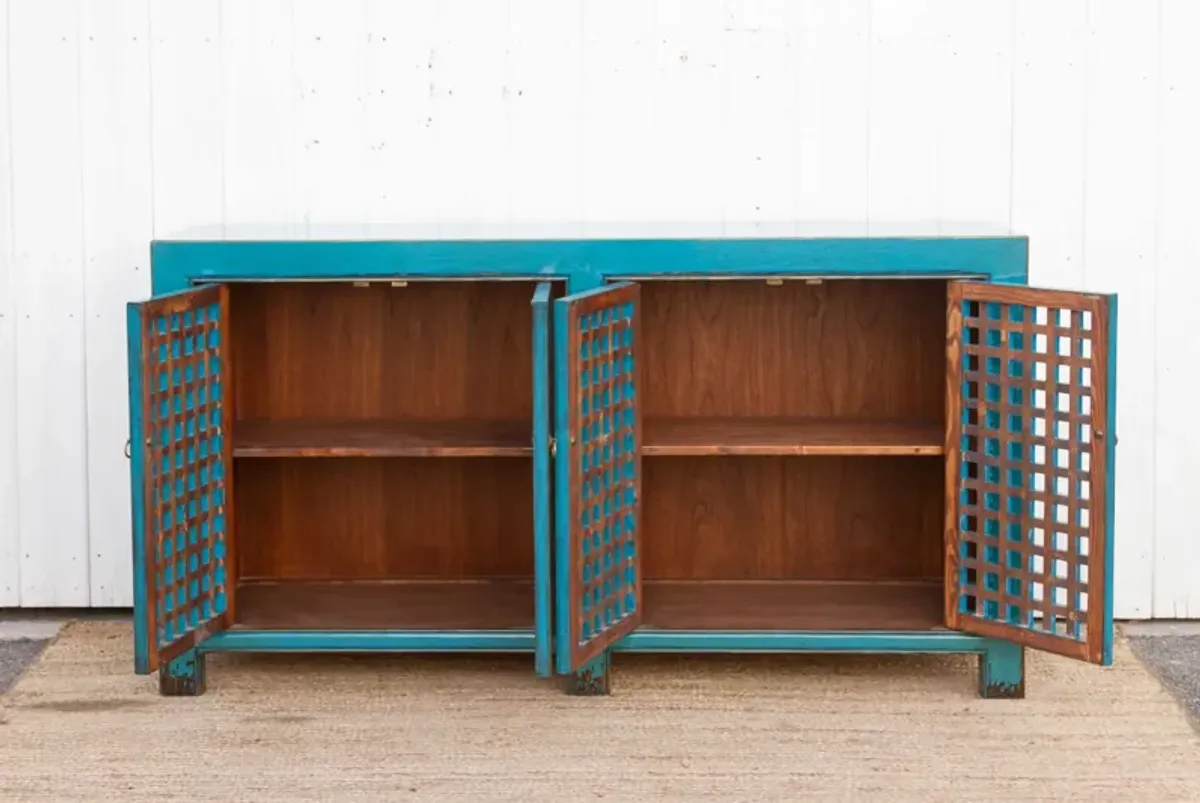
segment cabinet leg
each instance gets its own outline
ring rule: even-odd
[[[567,693],[572,695],[587,696],[608,695],[610,691],[610,652],[606,650],[571,675],[568,680]]]
[[[1024,650],[1022,646],[1001,641],[993,641],[979,657],[979,692],[981,697],[992,699],[1021,699],[1025,698]]]
[[[204,694],[206,687],[205,656],[192,649],[180,655],[166,664],[161,666],[158,673],[160,694],[164,696],[198,696]]]

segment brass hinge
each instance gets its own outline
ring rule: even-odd
[[[549,443],[549,450],[552,457],[556,457],[557,453],[557,443],[556,438],[550,436]]]

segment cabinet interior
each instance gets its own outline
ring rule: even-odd
[[[942,626],[946,282],[918,280],[746,281],[650,281],[642,283],[639,352],[643,428],[642,551],[644,625],[671,629],[928,629]],[[525,629],[533,625],[532,282],[413,282],[401,287],[385,281],[361,287],[345,282],[238,283],[230,288],[235,405],[234,472],[238,559],[237,622],[242,627],[337,629]]]
[[[359,286],[346,282],[244,283],[231,286],[231,330],[235,399],[234,452],[235,513],[238,537],[237,624],[254,628],[397,629],[519,628],[533,626],[532,463],[532,282],[414,282],[397,286],[385,281]]]
[[[671,629],[878,629],[923,630],[942,626],[944,462],[946,284],[942,281],[902,280],[787,281],[776,286],[760,281],[656,281],[643,284],[640,343],[643,372],[643,592],[645,625]]]

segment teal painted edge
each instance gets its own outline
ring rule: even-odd
[[[979,653],[987,651],[992,644],[1003,642],[953,631],[917,632],[870,631],[680,631],[641,629],[628,635],[612,648],[617,652],[677,652],[700,653],[767,652],[820,652],[825,653],[860,652]]]
[[[551,285],[546,281],[537,286],[532,299],[533,331],[533,490],[534,518],[535,602],[535,669],[538,676],[546,677],[552,675],[551,658],[553,638],[550,612],[552,579],[550,532],[551,527],[550,468],[550,408],[548,320]]]
[[[130,302],[127,306],[127,327],[130,471],[134,610],[133,614],[135,673],[144,675],[151,673],[149,619],[150,577],[146,560],[146,536],[144,473],[144,431],[143,408],[142,334],[140,304]]]
[[[423,631],[345,630],[232,630],[212,634],[196,647],[201,653],[238,651],[245,652],[341,652],[377,651],[410,652],[533,652],[536,648],[537,635],[531,630],[491,631]]]
[[[1115,544],[1115,496],[1117,425],[1117,366],[1118,296],[1112,293],[1108,298],[1108,341],[1106,395],[1106,449],[1105,506],[1104,510],[1106,533],[1104,564],[1104,626],[1102,658],[1102,665],[1109,666],[1113,661],[1114,637],[1114,618],[1113,614],[1114,594]]]
[[[570,415],[568,361],[569,301],[565,298],[555,301],[552,333],[554,353],[554,429],[557,446],[554,469],[554,530],[555,598],[555,659],[557,671],[562,675],[571,672],[571,658],[569,625],[571,608],[568,591],[570,587],[570,471],[571,450],[569,434]]]
[[[646,629],[628,635],[612,649],[623,652],[673,652],[718,653],[749,652],[982,653],[1007,646],[1007,642],[949,631],[923,633],[882,631],[663,631]],[[536,649],[536,634],[528,630],[500,631],[415,631],[234,630],[215,633],[196,647],[201,652],[349,652],[364,651],[427,652],[529,652]]]
[[[979,277],[996,283],[1024,284],[1027,276],[1028,238],[1019,236],[999,237],[670,239],[455,241],[156,241],[151,244],[153,288],[156,293],[180,290],[198,281],[394,277],[465,278],[544,278],[588,275],[594,280],[640,276],[770,276],[774,275]]]

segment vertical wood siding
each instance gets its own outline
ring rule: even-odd
[[[1200,52],[1190,41],[1200,16],[1192,0],[505,0],[350,0],[164,1],[0,0],[0,606],[123,606],[131,604],[123,302],[147,294],[150,237],[600,236],[627,233],[756,235],[1008,231],[1030,234],[1033,283],[1121,293],[1116,613],[1120,617],[1200,617],[1200,547],[1192,514],[1200,440],[1190,422],[1200,341],[1190,334],[1191,302],[1199,290]]]

